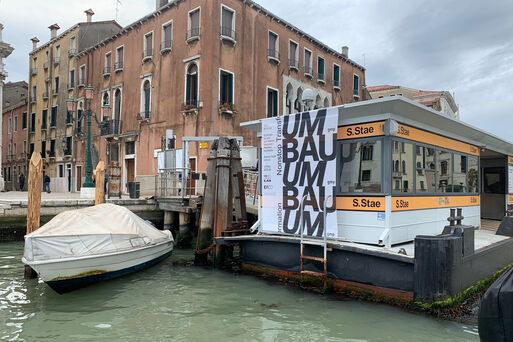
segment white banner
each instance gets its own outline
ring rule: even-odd
[[[508,192],[509,194],[513,194],[513,165],[508,165]]]
[[[306,195],[304,202],[304,235],[323,237],[323,219],[324,199],[331,195],[327,203],[327,236],[331,238],[338,238],[338,233],[336,209],[336,149],[338,118],[338,108],[329,108],[277,117],[269,118],[262,121],[262,231],[271,233],[294,234],[299,234],[300,220],[300,201]]]

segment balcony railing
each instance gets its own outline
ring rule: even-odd
[[[268,58],[273,59],[279,62],[280,56],[279,51],[274,49],[269,49],[268,48],[267,53]]]
[[[172,40],[166,40],[161,42],[161,53],[172,50]]]
[[[111,66],[109,65],[105,67],[103,71],[103,75],[105,76],[109,76],[111,73]]]
[[[198,27],[194,28],[193,28],[187,31],[186,36],[186,40],[187,42],[192,41],[198,39],[199,39],[200,35],[200,28]]]
[[[305,65],[304,67],[304,71],[305,75],[310,76],[312,76],[312,67],[310,66]]]
[[[122,71],[123,69],[123,63],[121,60],[120,62],[116,62],[114,65],[115,72]]]
[[[122,124],[121,120],[109,120],[101,122],[100,126],[101,136],[113,135],[117,135],[121,133],[121,124]]]
[[[289,58],[289,68],[299,70],[299,62],[298,60],[293,58]]]
[[[236,34],[235,30],[232,29],[232,27],[221,27],[221,38],[228,38],[229,40],[236,41]]]
[[[74,48],[72,48],[68,50],[68,54],[70,57],[75,55],[76,53],[76,49]]]
[[[33,75],[37,75],[37,68],[35,67],[31,69],[31,74]]]
[[[151,49],[147,49],[143,51],[142,55],[143,61],[149,59],[151,59],[153,55],[153,49],[149,48]]]
[[[58,65],[60,62],[60,57],[54,57],[54,65]]]

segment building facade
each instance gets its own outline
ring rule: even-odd
[[[460,119],[459,109],[452,95],[447,91],[425,91],[401,86],[383,85],[367,87],[367,89],[372,99],[381,98],[391,96],[403,96],[448,115],[453,118]]]
[[[337,52],[251,1],[233,0],[177,0],[169,3],[157,0],[157,10],[124,28],[120,32],[77,55],[76,67],[85,72],[84,84],[95,88],[95,97],[89,105],[85,98],[85,90],[82,86],[74,89],[72,97],[78,101],[75,116],[91,108],[100,123],[92,122],[93,167],[99,159],[121,166],[122,191],[126,191],[126,182],[141,181],[141,192],[152,194],[158,169],[157,151],[161,149],[162,139],[170,128],[176,137],[176,148],[182,148],[182,137],[221,136],[243,136],[245,145],[257,146],[256,135],[240,128],[240,123],[261,118],[296,112],[303,110],[302,93],[309,88],[315,93],[315,107],[319,108],[362,100],[365,81],[365,69],[347,57],[347,47]],[[85,174],[85,135],[75,135],[76,146],[75,191],[79,188]],[[192,170],[200,172],[206,169],[208,150],[204,144],[190,144],[188,164]],[[85,122],[77,122],[75,126],[85,127]]]
[[[4,178],[4,190],[11,191],[20,190],[19,181],[20,174],[27,175],[27,152],[26,148],[27,144],[27,92],[28,86],[26,82],[22,81],[20,82],[8,83],[4,85],[3,90],[2,134],[2,166]],[[25,184],[24,189],[27,189]]]
[[[0,114],[3,113],[3,85],[4,81],[7,76],[7,72],[5,71],[4,66],[3,59],[7,57],[11,54],[14,49],[8,44],[4,42],[2,36],[3,26],[0,22]],[[0,166],[2,165],[2,156],[4,148],[2,144],[3,140],[2,133],[3,129],[2,118],[3,115],[0,115]],[[0,167],[0,191],[4,191],[4,180],[2,168]]]
[[[74,123],[73,119],[66,110],[66,99],[73,95],[75,88],[83,86],[80,82],[83,78],[77,65],[77,55],[84,50],[119,31],[121,27],[114,21],[92,22],[92,10],[85,11],[87,18],[86,22],[79,23],[58,35],[59,26],[55,24],[50,26],[50,41],[38,47],[39,38],[32,38],[33,49],[29,54],[29,80],[28,93],[29,111],[28,147],[29,155],[33,152],[42,153],[44,173],[50,175],[52,191],[60,192],[73,191],[73,135]]]

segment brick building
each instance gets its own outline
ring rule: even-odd
[[[240,123],[269,116],[281,115],[302,110],[301,93],[309,87],[316,95],[315,104],[317,108],[362,100],[365,81],[364,68],[347,57],[347,46],[341,52],[335,51],[252,1],[232,0],[177,0],[170,2],[157,0],[157,10],[123,28],[120,32],[77,54],[76,67],[85,70],[83,84],[95,88],[95,97],[91,103],[91,109],[96,113],[102,129],[93,121],[93,167],[98,159],[109,162],[118,162],[122,170],[122,190],[126,192],[125,183],[134,180],[141,182],[141,193],[152,193],[157,171],[156,151],[161,148],[161,140],[167,129],[172,129],[177,138],[177,149],[182,146],[182,136],[243,136],[245,145],[256,145],[256,136],[240,127]],[[79,187],[85,174],[85,138],[76,135],[75,190]],[[189,154],[190,168],[205,171],[208,150],[191,143]],[[88,109],[84,87],[75,87],[73,97],[77,102],[77,113]],[[111,113],[107,122],[104,107],[110,107]]]
[[[5,84],[3,88],[2,125],[2,164],[4,179],[4,189],[10,191],[19,190],[19,176],[22,172],[26,177],[27,163],[26,139],[27,137],[27,92],[28,86],[26,82],[21,81],[19,82],[10,82]]]
[[[33,49],[29,54],[29,88],[28,100],[29,104],[28,135],[28,150],[30,154],[35,151],[41,153],[43,161],[44,172],[50,176],[53,191],[62,192],[74,190],[72,178],[74,160],[72,155],[73,147],[73,133],[74,123],[71,116],[67,115],[66,104],[66,99],[72,96],[76,87],[85,86],[79,82],[84,79],[82,71],[76,63],[77,54],[120,31],[122,27],[114,21],[93,22],[92,17],[94,13],[90,10],[86,10],[86,22],[79,23],[59,34],[60,27],[56,24],[49,26],[50,32],[50,41],[38,47],[39,38],[32,38]]]

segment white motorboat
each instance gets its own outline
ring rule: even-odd
[[[25,236],[25,247],[22,261],[34,269],[42,280],[58,293],[64,293],[100,281],[120,276],[146,268],[157,263],[170,255],[173,249],[174,241],[170,231],[160,231],[126,208],[111,204],[102,204],[93,207],[63,212],[37,230]]]

